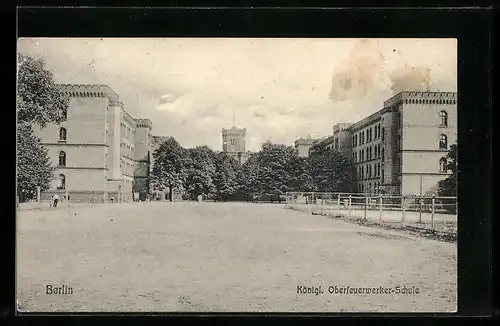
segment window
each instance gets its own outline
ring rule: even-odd
[[[443,134],[442,134],[439,139],[439,149],[447,149],[447,136]]]
[[[383,142],[385,138],[385,128],[382,127],[381,132],[381,136]]]
[[[60,174],[58,180],[58,184],[57,189],[60,190],[67,188],[65,187],[66,183],[66,178],[64,174]]]
[[[385,160],[385,150],[386,149],[382,148],[382,162],[386,161]]]
[[[440,124],[441,127],[446,127],[447,125],[448,116],[446,110],[445,112],[444,110],[439,112]]]
[[[439,162],[439,171],[442,172],[446,172],[447,170],[447,166],[446,168],[447,162],[446,158],[441,158]]]
[[[59,154],[59,166],[66,166],[66,153],[63,151],[62,150]]]
[[[380,176],[382,176],[381,180],[382,178],[382,183],[384,183],[384,181],[385,177],[384,179],[385,172],[384,174],[384,169],[382,169],[382,175]]]
[[[67,132],[65,128],[61,127],[59,130],[59,141],[66,141],[67,139]]]

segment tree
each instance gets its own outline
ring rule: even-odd
[[[281,198],[289,189],[289,185],[290,173],[288,169],[290,159],[296,151],[290,146],[271,144],[269,141],[263,144],[262,149],[259,154],[259,168],[257,174],[257,185],[258,185],[261,198],[265,200],[277,201],[281,202]]]
[[[305,192],[314,191],[314,184],[313,180],[311,176],[310,166],[308,158],[304,157],[299,157],[295,152],[291,157],[289,163],[288,170],[290,174],[290,177],[288,185],[290,191]]]
[[[260,192],[260,188],[257,179],[259,167],[260,153],[253,153],[249,158],[242,166],[238,171],[237,176],[238,183],[237,198],[241,200],[249,200],[254,201],[258,196]]]
[[[208,199],[212,198],[215,195],[216,189],[214,182],[216,176],[215,155],[211,149],[206,146],[199,146],[193,149],[188,149],[189,161],[186,172],[186,181],[185,185],[188,198],[195,200],[200,195]]]
[[[214,182],[216,189],[216,194],[215,199],[224,201],[232,199],[236,196],[238,189],[239,184],[238,181],[239,163],[233,158],[229,156],[226,153],[222,152],[215,155],[216,176]]]
[[[50,184],[53,178],[54,167],[51,166],[47,149],[42,146],[39,139],[33,133],[30,125],[24,123],[18,124],[17,147],[17,194],[19,197],[19,202],[24,202],[36,197],[38,185],[42,191],[46,190],[50,188]]]
[[[457,142],[451,145],[449,150],[447,154],[444,158],[446,159],[445,170],[450,172],[449,176],[445,180],[439,181],[438,186],[438,192],[439,196],[457,196],[458,178],[458,149]]]
[[[17,75],[17,94],[16,98],[18,122],[23,122],[29,125],[36,124],[43,128],[50,123],[58,124],[65,121],[67,112],[69,105],[69,97],[60,91],[60,87],[55,82],[52,73],[45,69],[45,65],[42,59],[36,60],[28,56],[21,54],[17,54],[17,64],[18,68]]]
[[[351,171],[347,158],[337,151],[323,146],[316,146],[310,151],[309,160],[311,177],[312,177],[316,190],[322,192],[351,192],[354,184]]]
[[[188,156],[186,150],[180,146],[178,142],[172,137],[163,142],[154,153],[154,164],[151,175],[151,184],[154,190],[165,191],[168,189],[170,201],[174,200],[173,199],[174,190],[181,193],[184,191],[184,185],[186,177],[186,170],[188,167]]]
[[[33,126],[38,125],[41,129],[50,123],[58,124],[67,119],[66,115],[69,105],[69,98],[63,94],[55,83],[51,72],[45,69],[44,62],[18,53],[17,58],[17,81],[16,110],[18,123],[17,156],[17,190],[20,202],[32,199],[36,194],[36,189],[39,185],[43,191],[50,188],[50,183],[53,177],[54,168],[50,164],[47,150],[41,145],[40,141],[33,133]]]

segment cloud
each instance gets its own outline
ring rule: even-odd
[[[390,78],[392,83],[391,89],[394,94],[398,93],[402,91],[430,91],[431,75],[431,70],[427,67],[405,67],[403,68],[397,69],[389,73]]]
[[[369,40],[363,39],[356,42],[350,51],[349,58],[340,64],[334,73],[332,80],[332,85],[329,97],[333,102],[340,102],[348,100],[355,100],[367,96],[369,92],[375,91],[378,87],[374,81],[375,77],[383,73],[385,62],[383,54]]]
[[[171,103],[175,102],[177,98],[177,96],[173,94],[166,94],[162,96],[161,96],[159,100],[159,105]]]

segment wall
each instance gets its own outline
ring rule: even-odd
[[[403,175],[402,180],[402,191],[404,195],[420,195],[420,185],[421,175]],[[435,194],[435,190],[437,190],[437,185],[439,181],[443,179],[443,176],[437,175],[431,175],[427,174],[422,176],[422,195],[430,195]]]
[[[395,174],[395,169],[394,165],[395,161],[397,131],[395,127],[395,120],[397,116],[395,112],[387,112],[382,114],[381,128],[381,132],[384,132],[384,141],[381,142],[381,152],[384,151],[385,155],[385,159],[381,163],[381,169],[383,173],[382,190],[387,194],[400,194],[400,188]]]
[[[419,93],[413,96],[407,95],[403,105],[403,114],[402,145],[403,155],[402,159],[403,163],[403,190],[405,194],[419,194],[420,190],[420,178],[419,174],[425,174],[424,179],[423,193],[436,188],[439,181],[445,179],[447,176],[446,172],[439,171],[439,163],[440,159],[446,156],[450,145],[454,143],[457,139],[457,123],[456,94],[452,93]],[[439,137],[443,134],[447,136],[448,149],[439,149]],[[447,112],[448,125],[444,127],[440,126],[441,121],[439,114],[442,111]]]
[[[245,152],[246,144],[245,145],[246,128],[240,129],[233,127],[229,129],[222,129],[223,151],[228,152]],[[234,143],[231,142],[234,140]]]

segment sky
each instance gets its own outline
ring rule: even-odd
[[[235,126],[247,129],[247,150],[258,151],[263,142],[268,141],[290,145],[297,139],[303,137],[320,138],[331,135],[333,125],[342,122],[355,122],[381,109],[384,101],[400,91],[457,91],[457,39],[345,39],[265,38],[259,39],[147,38],[27,39],[18,40],[18,51],[36,58],[43,58],[47,69],[53,72],[56,83],[93,84],[107,84],[118,94],[127,111],[136,118],[149,118],[153,123],[153,135],[172,136],[184,147],[206,145],[216,150],[222,149],[221,129]]]

